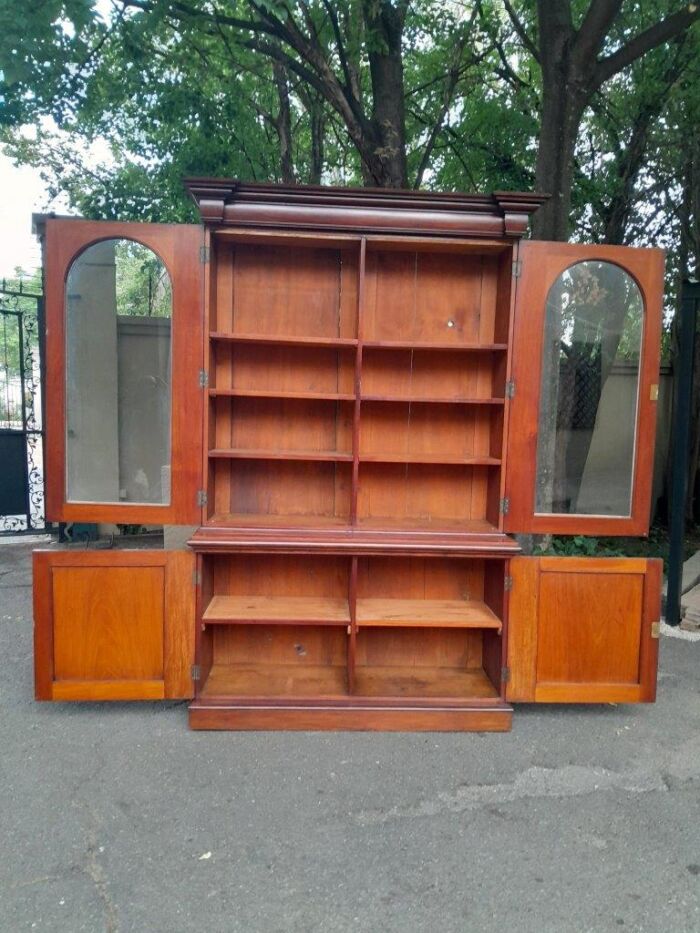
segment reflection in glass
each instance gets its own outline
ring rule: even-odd
[[[629,516],[631,503],[644,301],[637,285],[625,271],[609,262],[587,261],[573,265],[561,274],[548,293],[545,317],[537,455],[536,513]]]
[[[170,500],[171,313],[172,306],[171,283],[163,263],[150,249],[133,241],[112,239],[93,244],[72,263],[66,283],[66,491],[68,501],[81,502],[167,504]]]

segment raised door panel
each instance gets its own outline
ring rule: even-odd
[[[193,694],[190,672],[194,648],[194,555],[185,551],[140,551],[67,552],[55,551],[34,552],[35,692],[38,700],[120,700],[186,698]]]
[[[108,222],[46,217],[39,225],[43,240],[46,305],[46,513],[49,520],[173,524],[196,524],[202,516],[197,494],[202,485],[203,391],[198,382],[203,359],[203,267],[199,255],[204,232],[199,226]]]
[[[528,241],[520,244],[521,275],[517,282],[511,362],[512,396],[508,416],[506,490],[508,510],[504,520],[505,531],[565,534],[644,535],[649,525],[659,371],[664,259],[663,250],[605,246],[590,246]]]
[[[630,558],[525,558],[511,560],[512,587],[508,612],[508,665],[511,672],[506,696],[510,701],[539,702],[643,702],[655,699],[658,649],[657,630],[660,611],[661,561]]]

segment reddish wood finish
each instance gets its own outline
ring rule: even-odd
[[[202,239],[202,228],[196,226],[87,221],[78,219],[47,217],[40,224],[44,247],[44,271],[46,311],[46,516],[53,521],[70,521],[190,524],[198,522],[197,490],[201,487],[201,433],[192,427],[201,423],[202,393],[198,388],[199,371],[202,366],[202,323],[203,281],[199,250]],[[172,323],[172,363],[171,436],[172,462],[171,503],[167,505],[65,502],[65,282],[73,260],[92,243],[113,238],[136,240],[154,251],[164,263],[171,278],[173,298]]]
[[[194,588],[193,581],[194,557],[191,553],[141,550],[117,551],[34,551],[35,694],[38,700],[81,700],[183,698],[192,696],[190,669],[194,653]]]
[[[655,698],[658,639],[652,631],[660,616],[661,561],[630,558],[545,558],[516,558],[510,562],[513,581],[509,610],[508,658],[511,675],[507,690],[507,700],[546,702],[650,702]]]
[[[591,246],[529,241],[519,245],[522,273],[517,290],[511,369],[516,388],[514,399],[510,403],[506,489],[510,507],[504,522],[505,530],[513,532],[606,535],[647,535],[649,525],[657,404],[651,397],[651,386],[658,383],[664,266],[664,251],[657,249],[635,249],[613,246]],[[544,325],[547,293],[558,276],[572,264],[585,260],[610,262],[629,273],[639,286],[644,300],[644,325],[640,366],[639,392],[631,516],[623,517],[565,514],[535,514],[538,426]]]

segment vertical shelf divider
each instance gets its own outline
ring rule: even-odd
[[[356,639],[357,637],[357,588],[358,566],[358,559],[356,556],[351,559],[348,597],[350,620],[350,625],[348,629],[347,659],[348,681],[348,693],[353,695],[355,688]]]
[[[355,399],[353,422],[352,453],[353,451],[351,494],[350,522],[352,526],[357,526],[357,514],[359,483],[360,429],[361,411],[361,390],[363,339],[363,316],[365,296],[366,262],[366,250],[367,242],[366,237],[361,237],[360,246],[358,277],[357,319],[357,342],[354,379]]]

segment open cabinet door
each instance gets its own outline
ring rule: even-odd
[[[201,487],[203,391],[199,386],[203,354],[203,279],[200,249],[204,233],[200,226],[105,222],[49,217],[34,221],[43,242],[46,304],[46,515],[49,520],[153,524],[197,524],[201,518],[197,492]]]
[[[662,561],[631,558],[519,557],[510,560],[512,587],[509,596],[507,648],[509,675],[506,699],[515,702],[617,702],[622,703],[653,702],[656,692]]]
[[[646,535],[648,531],[653,471],[661,328],[664,257],[663,250],[529,241],[520,244],[520,273],[516,288],[505,483],[507,507],[503,527],[508,532],[607,535]]]

